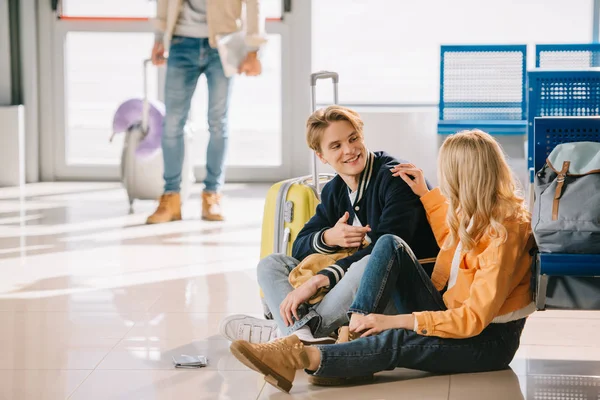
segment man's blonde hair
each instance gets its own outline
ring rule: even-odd
[[[449,239],[443,247],[448,248],[460,241],[465,251],[472,249],[483,235],[487,234],[492,238],[500,238],[504,243],[507,232],[502,223],[508,219],[530,220],[530,214],[526,207],[516,181],[507,163],[502,149],[493,137],[481,130],[461,131],[447,138],[440,149],[438,164],[438,171],[441,191],[449,200],[447,222],[450,232]]]
[[[348,121],[353,127],[356,133],[362,138],[363,136],[363,122],[359,114],[355,111],[346,107],[335,105],[330,106],[316,111],[308,118],[307,123],[306,138],[308,146],[315,152],[321,153],[321,149],[320,146],[324,131],[329,127],[332,122],[341,121]]]

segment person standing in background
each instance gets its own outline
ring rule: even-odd
[[[251,76],[260,75],[262,68],[257,55],[259,48],[267,42],[264,30],[264,19],[261,15],[259,0],[157,0],[156,37],[152,52],[153,65],[167,64],[165,91],[165,107],[166,111],[162,141],[165,187],[157,209],[147,220],[148,224],[160,223],[181,220],[181,205],[180,190],[184,151],[184,129],[197,83],[201,73],[206,75],[208,90],[208,128],[210,135],[207,151],[206,174],[202,196],[202,220],[220,221],[224,219],[220,204],[221,196],[220,191],[224,181],[224,171],[228,137],[228,112],[232,78],[225,75],[217,48],[217,36],[245,30],[245,42],[249,50],[246,57],[239,66],[238,72]],[[165,59],[165,49],[168,49],[168,60]]]

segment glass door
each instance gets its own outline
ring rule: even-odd
[[[143,60],[149,57],[154,39],[153,26],[150,20],[155,14],[156,2],[146,0],[105,0],[101,2],[90,0],[62,0],[52,28],[53,55],[50,63],[46,63],[53,73],[45,75],[51,80],[53,115],[52,146],[43,149],[52,160],[53,180],[118,180],[120,157],[124,135],[117,135],[111,143],[113,116],[119,105],[128,99],[143,96]],[[293,71],[290,67],[290,23],[298,23],[299,18],[291,18],[291,12],[285,12],[282,0],[262,0],[261,5],[263,14],[267,17],[266,29],[270,40],[260,54],[264,72],[258,77],[236,76],[232,92],[229,122],[229,151],[227,159],[227,181],[272,181],[287,178],[290,173],[289,117],[292,106],[289,101]],[[193,157],[195,161],[197,180],[203,180],[208,136],[206,117],[207,93],[205,79],[201,77],[192,104],[189,122],[194,133]],[[162,100],[165,69],[152,67],[149,72],[149,94],[151,98]]]

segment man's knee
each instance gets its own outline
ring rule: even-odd
[[[344,276],[344,278],[348,277],[352,279],[356,279],[359,281],[361,280],[369,260],[370,256],[369,254],[361,259],[353,263],[349,268]]]
[[[267,282],[273,278],[273,274],[282,273],[289,273],[288,264],[287,259],[290,258],[282,254],[272,254],[263,258],[259,263],[257,267],[257,277],[259,285],[261,285],[261,282]]]
[[[169,143],[175,141],[183,139],[184,133],[185,119],[181,120],[179,116],[167,116],[165,120],[165,126],[164,124],[163,134],[162,138],[163,142]]]

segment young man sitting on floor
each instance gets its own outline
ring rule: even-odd
[[[314,112],[307,121],[307,143],[323,163],[328,164],[337,172],[337,176],[325,185],[315,214],[304,227],[293,244],[292,257],[282,254],[273,254],[261,260],[257,268],[258,282],[264,293],[264,299],[274,320],[260,319],[242,315],[234,315],[223,319],[219,333],[232,341],[243,339],[253,343],[265,343],[275,338],[295,334],[306,343],[332,343],[329,335],[348,322],[347,313],[358,289],[369,256],[377,240],[385,234],[393,234],[407,242],[419,259],[435,258],[439,250],[419,198],[404,181],[393,177],[390,169],[403,161],[397,160],[384,152],[371,152],[365,147],[362,121],[356,111],[340,106],[331,106]],[[351,254],[326,267],[296,288],[290,283],[289,274],[305,258],[314,254],[331,255],[343,251]],[[317,293],[326,293],[318,303],[312,304]],[[423,265],[431,273],[434,259]],[[389,313],[395,312],[391,301]]]

